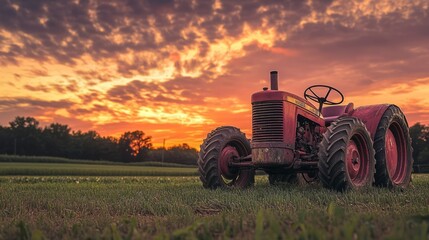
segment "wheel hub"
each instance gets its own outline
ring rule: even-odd
[[[226,147],[222,149],[222,151],[220,155],[219,164],[219,168],[221,175],[225,178],[230,180],[236,178],[237,174],[238,171],[235,169],[230,167],[230,164],[234,159],[239,158],[239,154],[235,147],[230,146],[226,146]]]
[[[349,144],[347,148],[347,158],[346,160],[348,164],[347,163],[347,167],[349,174],[350,177],[353,181],[359,175],[359,171],[361,167],[361,163],[360,156],[358,148],[356,144],[353,140],[350,140]]]
[[[395,174],[398,164],[398,157],[397,144],[394,135],[390,129],[388,129],[386,133],[385,144],[386,154],[387,164],[387,168],[390,176],[393,177]]]
[[[386,132],[385,142],[386,165],[389,177],[394,184],[401,184],[405,178],[407,173],[407,167],[406,158],[407,160],[406,151],[406,144],[404,136],[400,127],[397,123],[393,123]]]

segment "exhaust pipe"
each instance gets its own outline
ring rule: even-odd
[[[271,90],[278,90],[278,72],[276,71],[271,71],[270,74]]]

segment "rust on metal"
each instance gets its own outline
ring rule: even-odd
[[[269,146],[261,148],[253,148],[252,151],[252,162],[256,165],[271,165],[276,164],[281,165],[285,165],[289,166],[293,164],[294,155],[293,150],[286,148],[267,147]]]

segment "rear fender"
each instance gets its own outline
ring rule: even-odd
[[[373,140],[374,138],[376,130],[381,119],[381,118],[388,107],[392,105],[393,104],[377,104],[379,105],[374,105],[362,106],[355,109],[354,110],[351,114],[351,116],[361,119],[365,124]]]

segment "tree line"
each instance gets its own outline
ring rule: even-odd
[[[413,152],[414,164],[429,164],[429,126],[424,125],[424,124],[417,123],[411,127],[410,128],[410,133],[412,141]]]
[[[9,122],[9,126],[0,126],[0,154],[35,156],[47,156],[62,157],[75,159],[99,160],[121,162],[162,161],[174,163],[187,164],[196,164],[198,156],[197,150],[186,144],[176,145],[166,149],[162,148],[154,148],[151,141],[152,137],[146,135],[142,130],[128,131],[122,134],[120,138],[100,136],[96,131],[74,131],[67,125],[57,123],[53,123],[44,127],[40,127],[38,121],[32,117],[24,117],[18,116],[13,121]]]

